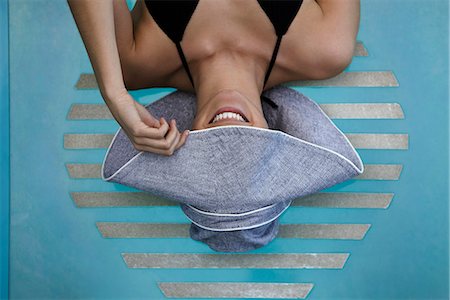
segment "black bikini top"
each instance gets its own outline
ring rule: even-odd
[[[169,1],[165,0],[145,0],[146,7],[153,18],[158,25],[164,32],[175,44],[184,67],[187,73],[191,83],[194,88],[194,83],[186,59],[182,50],[181,43],[185,30],[198,4],[199,0],[173,0]],[[259,4],[270,20],[274,28],[277,38],[276,44],[264,79],[264,88],[269,77],[271,71],[275,62],[279,47],[283,36],[287,31],[301,6],[303,0],[278,0],[274,1],[264,0],[257,0]],[[265,99],[262,95],[262,99],[268,101],[272,106],[277,105],[270,100]]]

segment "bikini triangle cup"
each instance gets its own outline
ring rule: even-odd
[[[275,237],[278,231],[280,215],[287,209],[293,200],[319,191],[349,179],[363,172],[364,167],[359,155],[346,137],[314,101],[294,89],[279,85],[262,92],[270,101],[262,102],[263,111],[270,129],[236,125],[223,126],[191,131],[184,145],[169,156],[136,150],[123,130],[119,128],[108,148],[101,167],[101,175],[103,180],[128,186],[158,196],[179,202],[184,213],[191,222],[190,238],[204,242],[214,251],[239,252],[255,249],[267,244]],[[179,131],[190,130],[196,113],[196,94],[177,90],[145,106],[153,116],[176,120]]]

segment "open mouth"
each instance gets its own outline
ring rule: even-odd
[[[209,122],[209,124],[213,124],[219,121],[224,120],[234,120],[240,122],[249,122],[248,118],[238,109],[230,107],[226,107],[222,108],[217,111]]]

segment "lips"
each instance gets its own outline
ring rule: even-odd
[[[249,122],[248,118],[246,117],[242,111],[236,108],[232,107],[224,107],[222,108],[221,108],[217,111],[215,113],[209,123],[212,123],[213,119],[214,121],[215,116],[221,113],[226,112],[233,112],[238,114],[242,116],[246,122]]]

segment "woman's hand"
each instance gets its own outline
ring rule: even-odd
[[[158,121],[151,113],[147,111],[145,107],[133,99],[131,95],[126,91],[122,91],[118,97],[106,102],[111,112],[115,118],[127,135],[135,148],[140,151],[146,151],[170,156],[179,148],[184,144],[190,130],[186,130],[181,135],[177,128],[175,119],[171,120],[170,125],[162,116]]]

